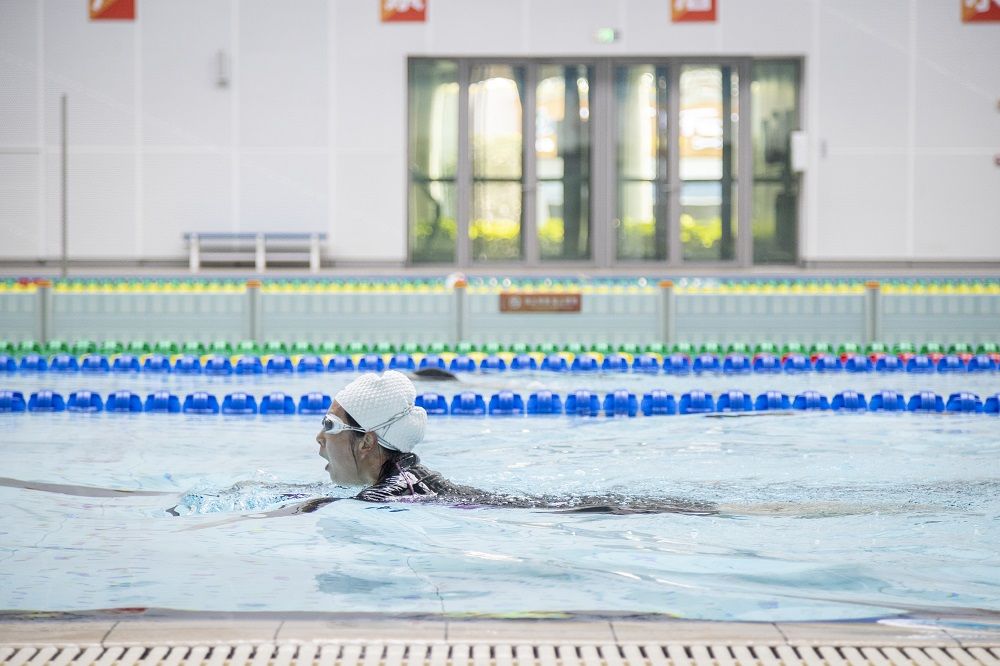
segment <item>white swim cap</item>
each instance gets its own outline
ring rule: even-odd
[[[415,406],[416,389],[411,381],[403,374],[394,370],[388,370],[381,377],[374,373],[367,373],[357,378],[336,394],[335,400],[364,430],[376,432],[383,447],[402,452],[409,452],[423,439],[427,420],[427,412],[421,407]]]

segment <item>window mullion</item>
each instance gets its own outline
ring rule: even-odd
[[[535,146],[536,134],[536,115],[537,63],[532,62],[525,65],[524,85],[522,109],[522,146],[523,150],[522,189],[522,244],[524,262],[530,266],[538,266],[540,258],[536,216],[537,206],[537,166]]]
[[[456,197],[457,237],[456,260],[459,267],[469,267],[471,263],[471,239],[469,233],[472,200],[470,122],[471,109],[469,97],[470,75],[470,65],[468,60],[460,60],[458,76],[459,89],[458,138],[458,153],[456,181]]]

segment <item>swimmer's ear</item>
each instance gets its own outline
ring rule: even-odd
[[[362,436],[361,446],[362,450],[373,450],[377,442],[377,435],[373,432],[367,432]]]

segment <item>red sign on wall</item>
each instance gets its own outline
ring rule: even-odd
[[[1000,0],[961,0],[962,4],[962,21],[965,23],[980,22],[1000,22]]]
[[[503,292],[500,296],[500,312],[505,313],[577,313],[581,311],[582,297],[581,293],[537,293]]]
[[[135,0],[87,0],[89,12],[89,18],[93,20],[135,20]]]
[[[426,22],[427,5],[430,0],[381,0],[381,18],[382,22]]]
[[[684,22],[715,22],[717,19],[717,0],[670,0],[671,4],[671,15],[673,23]]]

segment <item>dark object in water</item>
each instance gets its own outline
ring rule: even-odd
[[[434,367],[427,367],[410,373],[410,378],[414,379],[440,381],[459,381],[456,375],[446,370]]]
[[[76,485],[26,481],[4,477],[0,477],[0,486],[54,493],[73,496],[90,497],[153,496],[178,495],[174,492],[144,491],[140,490],[114,489]]]

